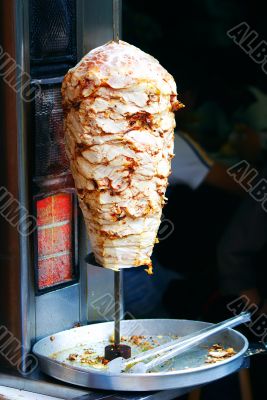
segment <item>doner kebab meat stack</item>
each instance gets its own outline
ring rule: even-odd
[[[146,265],[151,273],[151,262],[150,258],[159,228],[173,151],[175,121],[173,112],[183,106],[177,100],[176,85],[172,76],[154,58],[135,47],[123,41],[116,42],[112,41],[91,51],[73,68],[65,76],[62,87],[66,147],[81,209],[84,217],[93,252],[98,263],[104,267],[116,270],[137,266]]]

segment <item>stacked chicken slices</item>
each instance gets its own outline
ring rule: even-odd
[[[151,266],[150,258],[160,222],[168,176],[170,172],[170,162],[173,155],[173,131],[175,124],[173,111],[181,107],[176,97],[176,85],[171,75],[152,57],[135,47],[121,41],[119,43],[111,42],[92,51],[85,56],[78,65],[67,73],[62,85],[63,103],[65,114],[65,128],[66,146],[81,208],[84,216],[93,251],[98,262],[106,268],[117,269],[143,265]]]

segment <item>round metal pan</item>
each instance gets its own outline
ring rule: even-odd
[[[106,322],[75,328],[45,338],[36,343],[33,348],[33,353],[38,357],[40,369],[46,374],[65,382],[96,389],[131,391],[150,391],[194,387],[219,379],[236,371],[241,367],[248,347],[248,341],[243,335],[236,331],[229,329],[221,334],[217,334],[201,345],[189,352],[179,356],[173,360],[171,370],[162,370],[145,374],[123,373],[115,375],[111,375],[106,372],[80,367],[75,367],[51,358],[51,354],[78,346],[82,343],[90,344],[102,341],[108,341],[110,336],[113,332],[114,322]],[[121,321],[121,335],[126,336],[130,335],[173,336],[183,336],[203,328],[211,324],[203,322],[184,320],[158,319],[154,320],[131,320]],[[233,347],[236,352],[235,356],[211,365],[204,362],[207,354],[207,346],[219,343],[225,347]]]

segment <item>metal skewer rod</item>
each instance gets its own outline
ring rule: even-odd
[[[121,308],[121,272],[119,271],[115,271],[114,274],[114,296],[115,304],[114,323],[115,321],[114,328],[114,343],[117,347],[120,343],[120,328]]]
[[[113,39],[115,42],[119,42],[120,24],[120,0],[113,0]]]
[[[105,347],[105,358],[108,360],[112,360],[117,357],[122,357],[126,359],[131,357],[131,347],[124,344],[120,344],[120,326],[121,314],[123,309],[122,298],[122,271],[114,271],[114,345],[109,345]],[[95,266],[103,268],[96,260],[94,254],[90,252],[85,258],[86,263]]]

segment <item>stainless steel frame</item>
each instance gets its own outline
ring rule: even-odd
[[[86,302],[81,300],[81,285],[77,284],[50,292],[46,294],[36,297],[34,291],[34,274],[32,254],[32,236],[20,236],[20,296],[21,318],[21,342],[22,360],[24,360],[26,355],[30,350],[33,343],[39,338],[47,334],[73,326],[77,322],[85,322],[85,314]],[[17,95],[17,127],[18,155],[18,170],[19,198],[20,204],[31,211],[31,194],[29,180],[30,178],[29,173],[28,154],[31,111],[30,107],[30,103],[24,101],[19,92]],[[15,15],[14,19],[16,28],[16,63],[21,66],[23,70],[30,78],[29,37],[29,17],[28,12],[29,4],[29,0],[15,0]],[[24,83],[20,74],[18,72],[17,77],[18,84],[22,86]],[[71,299],[74,308],[70,308],[67,299]],[[27,368],[22,364],[22,372]],[[60,318],[63,312],[65,318]],[[83,310],[83,317],[80,316]]]
[[[59,330],[70,328],[77,322],[83,323],[104,318],[91,309],[88,317],[87,310],[87,302],[91,300],[88,291],[93,297],[103,292],[104,288],[112,293],[113,287],[113,276],[107,271],[91,271],[83,259],[90,250],[82,219],[79,227],[79,254],[80,276],[79,282],[67,287],[46,293],[36,298],[34,288],[34,277],[32,253],[32,236],[20,236],[15,230],[6,224],[7,228],[12,234],[8,234],[6,240],[9,244],[1,247],[0,257],[1,265],[1,284],[6,285],[6,290],[1,293],[1,303],[9,310],[0,310],[0,315],[4,324],[21,343],[20,355],[23,361],[36,339]],[[21,205],[31,212],[32,206],[32,200],[29,156],[28,152],[31,116],[31,103],[23,100],[19,92],[15,95],[7,85],[3,88],[9,97],[5,97],[7,102],[7,106],[12,108],[5,117],[9,122],[5,124],[9,129],[3,130],[4,137],[10,135],[10,126],[12,124],[12,133],[13,143],[8,136],[9,143],[5,150],[5,157],[9,157],[13,161],[5,164],[13,170],[5,185],[19,201]],[[21,87],[27,79],[26,73],[30,79],[29,24],[29,0],[11,0],[2,4],[6,21],[5,26],[7,40],[1,42],[5,50],[14,58],[16,63],[24,72],[23,76],[17,68],[16,75],[16,84]],[[112,0],[77,0],[77,25],[78,59],[92,48],[102,44],[112,39]],[[109,315],[105,315],[106,320],[112,318],[112,310]],[[8,255],[5,247],[13,249]],[[13,149],[17,150],[17,157],[12,153]],[[22,370],[27,369],[22,360]],[[68,308],[70,300],[72,307]],[[87,290],[87,279],[89,287]]]
[[[30,240],[29,236],[24,237],[20,234],[20,296],[21,318],[21,329],[22,359],[24,364],[26,354],[31,350],[32,339],[35,337],[34,331],[35,323],[35,309],[33,279],[33,272],[30,247]],[[18,152],[18,173],[19,201],[21,205],[30,211],[29,186],[28,144],[27,137],[29,130],[29,118],[26,118],[30,111],[30,104],[23,101],[19,92],[17,95],[17,130]],[[29,33],[28,26],[29,22],[28,7],[28,0],[20,1],[16,0],[15,5],[16,63],[21,66],[22,70],[30,76],[29,44]],[[16,79],[21,88],[25,82],[22,81],[22,76],[18,73]],[[26,371],[26,366],[22,364],[22,371]]]

